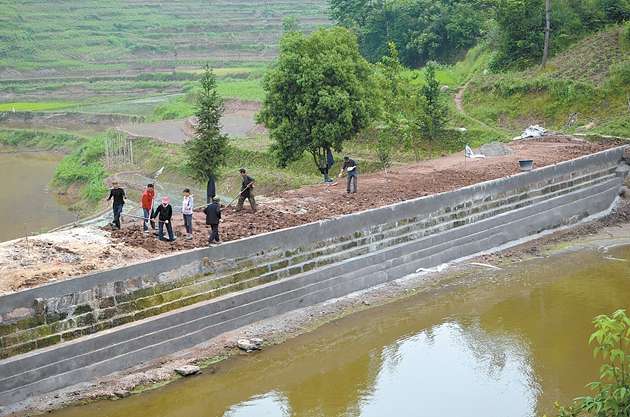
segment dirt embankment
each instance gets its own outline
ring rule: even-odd
[[[404,166],[390,171],[385,175],[381,172],[359,176],[359,192],[355,194],[346,194],[345,178],[339,179],[337,185],[329,186],[321,184],[283,192],[260,199],[259,210],[255,213],[251,212],[246,201],[244,210],[238,213],[231,207],[224,210],[224,221],[221,226],[221,237],[224,242],[241,238],[391,204],[419,197],[453,190],[470,185],[519,173],[518,159],[534,159],[536,167],[546,166],[603,150],[610,147],[616,143],[597,144],[560,137],[548,137],[541,139],[514,142],[509,145],[512,155],[467,161],[460,154]],[[143,235],[140,222],[135,222],[112,234],[113,238],[130,246],[141,247],[151,252],[158,253],[207,246],[207,229],[203,212],[197,212],[194,216],[194,228],[196,232],[192,241],[178,240],[173,243],[161,242]],[[181,235],[183,230],[183,220],[176,216],[173,223],[176,231]]]
[[[452,190],[480,182],[518,174],[518,159],[534,159],[536,167],[546,166],[603,150],[618,144],[614,142],[596,144],[564,137],[547,137],[536,140],[517,141],[509,144],[511,155],[468,161],[460,154],[398,167],[385,174],[381,172],[359,176],[358,194],[346,194],[345,179],[340,179],[338,184],[329,186],[320,184],[258,198],[259,210],[253,214],[246,203],[245,209],[238,213],[231,207],[224,210],[221,237],[224,242],[258,234],[382,206],[418,197]],[[141,221],[126,218],[120,231],[103,230],[87,227],[67,231],[55,236],[45,234],[31,240],[28,244],[23,240],[0,244],[0,292],[13,291],[75,276],[88,272],[126,265],[173,252],[207,246],[208,231],[203,213],[197,211],[194,216],[194,239],[189,241],[183,239],[183,221],[180,214],[174,214],[173,223],[177,238],[176,242],[159,242],[153,234],[143,235]],[[82,241],[92,234],[103,237],[87,243]],[[175,210],[179,208],[176,196],[171,196]],[[204,200],[202,196],[197,196],[197,204]],[[64,254],[64,248],[70,250],[72,254]]]

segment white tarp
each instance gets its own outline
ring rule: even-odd
[[[525,129],[521,136],[520,137],[521,139],[530,138],[535,138],[542,137],[546,133],[546,129],[538,125],[532,125]]]
[[[467,144],[464,151],[466,159],[467,158],[474,159],[481,158],[485,158],[485,155],[481,154],[476,154]]]

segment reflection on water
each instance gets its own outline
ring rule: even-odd
[[[47,152],[26,152],[24,153],[0,153],[0,172],[3,178],[2,195],[0,199],[0,242],[25,236],[26,233],[33,234],[74,221],[76,217],[57,201],[54,194],[49,189],[49,185],[57,165],[61,159],[60,155]]]
[[[216,372],[185,380],[142,395],[115,402],[102,402],[53,413],[59,417],[139,417],[152,416],[175,417],[351,416],[504,417],[529,417],[551,412],[554,401],[565,402],[585,392],[584,385],[597,377],[597,365],[586,342],[592,330],[591,320],[595,315],[630,306],[630,262],[604,260],[602,255],[592,251],[518,264],[503,271],[479,272],[471,276],[450,278],[451,290],[428,291],[401,302],[362,312],[334,322],[313,332],[257,354],[230,360],[217,367]],[[630,260],[630,247],[615,250],[614,257]]]

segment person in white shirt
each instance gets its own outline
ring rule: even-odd
[[[186,235],[185,240],[192,240],[192,229],[193,209],[194,205],[193,201],[193,197],[190,193],[190,190],[187,188],[183,190],[182,212],[186,231]]]

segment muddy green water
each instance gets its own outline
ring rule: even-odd
[[[584,384],[596,378],[598,367],[587,344],[594,315],[630,307],[630,262],[603,259],[608,256],[630,261],[630,248],[618,248],[606,254],[587,251],[526,262],[497,272],[482,271],[451,277],[406,300],[354,314],[326,325],[315,331],[259,353],[230,359],[201,376],[178,381],[165,387],[119,401],[105,401],[52,413],[57,417],[189,417],[338,416],[515,417],[536,416],[553,410],[554,400],[564,402],[585,392]]]
[[[2,191],[0,199],[0,242],[22,237],[28,232],[32,234],[74,221],[75,216],[56,200],[56,196],[49,190],[49,184],[52,178],[56,167],[62,157],[58,154],[45,152],[26,152],[22,153],[0,153],[0,174],[2,178]]]

